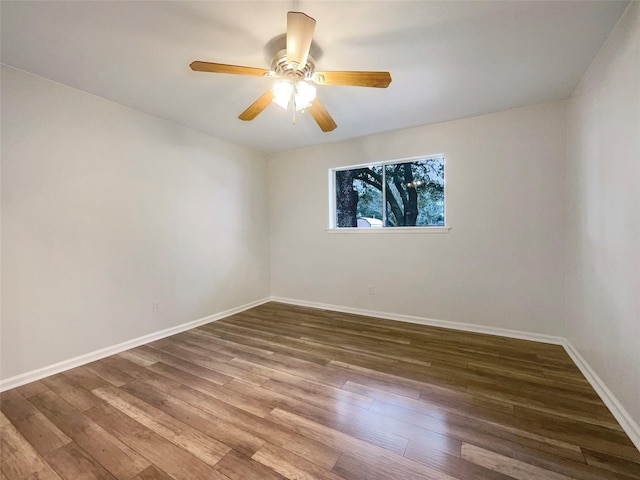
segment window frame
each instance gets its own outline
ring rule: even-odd
[[[452,228],[448,225],[447,204],[447,178],[446,174],[447,164],[447,156],[443,153],[439,153],[399,159],[363,163],[359,164],[329,168],[328,172],[329,208],[329,224],[326,230],[328,233],[367,234],[420,233],[448,233]],[[378,228],[352,227],[336,227],[336,191],[335,172],[375,166],[381,166],[384,172],[386,165],[395,164],[410,163],[438,158],[442,158],[445,166],[445,176],[443,184],[444,193],[443,208],[445,222],[445,226],[398,226],[394,227],[384,226],[385,214],[386,193],[385,189],[382,190],[383,212],[383,226]]]

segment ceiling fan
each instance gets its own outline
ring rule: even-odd
[[[316,96],[316,88],[310,82],[320,85],[337,85],[386,88],[391,82],[390,72],[360,71],[315,71],[315,61],[309,54],[311,47],[316,20],[300,12],[288,12],[287,17],[286,47],[273,55],[270,70],[260,68],[196,61],[189,64],[193,71],[268,77],[278,80],[273,87],[237,117],[244,121],[254,120],[270,103],[275,103],[286,109],[292,108],[294,124],[296,111],[308,111],[324,133],[334,130],[337,126],[334,120]]]

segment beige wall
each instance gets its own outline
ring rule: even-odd
[[[640,3],[632,2],[587,72],[571,99],[569,111],[568,172],[567,294],[569,310],[567,336],[639,425],[640,423],[640,17]]]
[[[274,296],[348,307],[556,335],[563,335],[564,219],[565,103],[553,103],[518,109],[490,115],[394,132],[269,156],[269,190],[271,241],[271,291]],[[328,224],[328,170],[334,167],[439,153],[446,155],[446,221],[452,228],[448,234],[330,234],[325,231]],[[368,285],[375,286],[375,295],[368,295]]]
[[[1,379],[7,378],[251,302],[269,295],[269,259],[266,196],[266,160],[263,155],[26,73],[2,67],[2,273]],[[160,311],[153,314],[152,302],[160,302]]]

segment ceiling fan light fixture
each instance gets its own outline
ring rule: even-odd
[[[292,82],[285,80],[281,80],[276,82],[273,88],[274,97],[272,101],[287,111],[289,105],[294,88]]]
[[[304,81],[301,80],[296,83],[295,88],[295,102],[296,110],[301,110],[309,107],[316,96],[316,87]]]
[[[295,110],[299,111],[309,107],[316,96],[316,88],[302,80],[296,81],[295,83],[288,80],[281,80],[276,82],[273,88],[273,102],[288,111],[292,99],[294,102]]]

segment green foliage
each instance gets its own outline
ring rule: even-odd
[[[357,209],[355,213],[359,217],[383,218],[383,182],[385,187],[387,226],[427,226],[444,225],[444,157],[402,163],[370,166],[351,170],[353,177],[353,189],[357,196]]]
[[[357,213],[357,217],[362,217],[375,218],[381,220],[383,219],[382,210],[382,193],[381,189],[362,180],[363,179],[356,178],[353,183],[354,188],[358,195]],[[373,166],[366,169],[361,169],[358,173],[362,176],[368,175],[370,171],[380,176],[382,171],[380,166]]]

